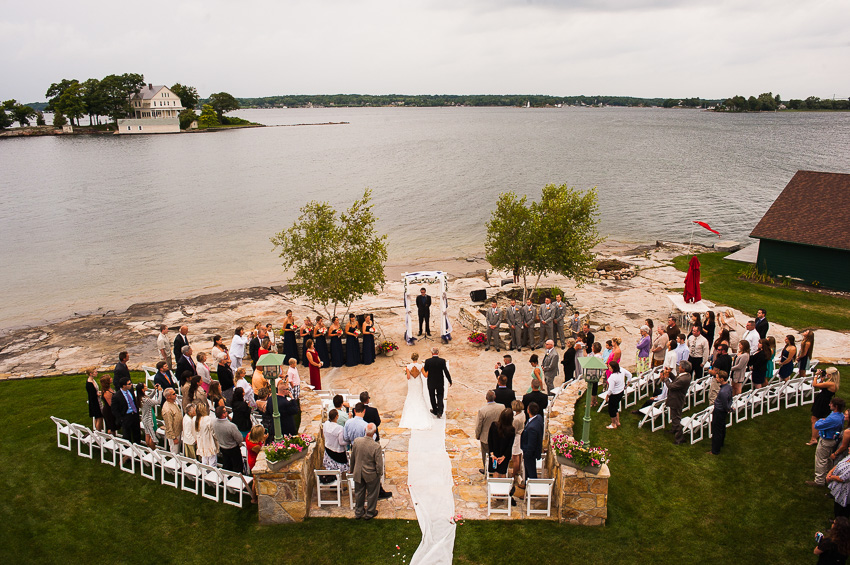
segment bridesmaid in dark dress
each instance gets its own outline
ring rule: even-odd
[[[302,362],[305,367],[310,367],[306,353],[308,348],[306,342],[312,340],[313,328],[312,320],[307,316],[299,330],[299,334],[302,339],[303,347],[302,351],[303,355]]]
[[[360,362],[360,351],[358,339],[359,332],[357,322],[354,314],[349,314],[349,321],[345,329],[346,339],[346,366],[352,367],[358,365]]]
[[[716,331],[716,327],[715,316],[713,311],[708,311],[704,320],[702,332],[708,341],[709,345],[714,343],[714,336]]]
[[[340,325],[338,316],[334,316],[329,330],[330,342],[330,351],[331,367],[342,367],[345,362],[345,354],[341,338],[343,331]]]
[[[327,329],[324,324],[322,316],[317,316],[315,325],[313,329],[313,334],[314,346],[322,364],[322,368],[326,368],[330,366],[330,358],[326,338]]]
[[[375,330],[371,315],[366,313],[364,320],[362,330],[362,363],[367,365],[373,363],[375,359]]]
[[[292,311],[287,309],[283,332],[285,362],[287,365],[290,358],[295,358],[297,363],[299,359],[296,334],[297,328]]]

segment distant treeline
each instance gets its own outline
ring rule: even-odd
[[[850,99],[820,99],[819,97],[811,96],[805,99],[791,99],[784,104],[779,94],[774,96],[771,92],[761,94],[757,97],[751,95],[748,99],[740,95],[726,99],[714,109],[718,111],[740,112],[773,111],[790,109],[795,110],[850,110]]]
[[[705,107],[716,104],[719,100],[712,101],[697,98],[683,99],[641,98],[621,96],[572,96],[564,97],[541,95],[395,95],[333,94],[335,95],[286,95],[255,98],[237,98],[242,107],[261,108],[286,107],[325,107],[340,106],[349,107],[394,106],[430,107],[451,106],[490,106],[519,107],[529,105],[533,107],[542,107],[562,105],[584,106],[597,106],[601,105],[630,107],[651,106],[676,107]]]

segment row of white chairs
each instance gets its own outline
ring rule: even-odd
[[[526,515],[543,514],[551,516],[552,493],[555,479],[540,479],[527,479],[525,483],[525,493]],[[494,478],[487,478],[487,515],[502,513],[510,516],[513,506],[511,494],[514,483],[514,478]],[[533,500],[546,500],[546,510],[533,508],[532,504]],[[495,508],[492,503],[505,500],[506,508]]]
[[[141,476],[155,481],[158,469],[161,484],[184,490],[214,501],[241,507],[245,493],[250,496],[252,477],[216,467],[205,465],[195,460],[160,449],[151,449],[146,446],[132,443],[124,439],[55,417],[50,416],[56,426],[58,447],[73,452],[73,442],[77,443],[77,455],[93,460],[98,449],[101,463],[115,467],[134,475],[137,467]]]

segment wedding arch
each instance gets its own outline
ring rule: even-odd
[[[415,298],[422,286],[431,285],[438,285],[439,291],[431,302],[439,302],[440,311],[439,322],[439,334],[444,342],[451,340],[452,327],[447,314],[448,305],[447,294],[448,287],[447,274],[441,271],[424,271],[403,274],[404,294],[404,305],[406,314],[405,323],[405,341],[411,345],[416,341],[413,331],[412,310],[415,305]]]

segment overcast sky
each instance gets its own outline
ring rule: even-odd
[[[134,3],[88,0],[45,0],[36,3],[7,1],[0,12],[0,100],[42,101],[49,84],[64,78],[84,79],[128,72],[143,73],[148,82],[171,85],[176,82],[195,86],[203,97],[220,90],[242,97],[300,93],[435,94],[509,93],[562,95],[597,94],[649,97],[686,97],[721,98],[772,91],[784,98],[850,96],[850,0],[807,1],[766,0],[489,0],[315,0],[173,1]]]

